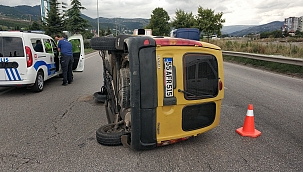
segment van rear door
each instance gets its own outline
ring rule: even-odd
[[[72,68],[74,71],[78,71],[82,72],[84,69],[85,56],[84,49],[84,41],[82,35],[78,34],[77,34],[68,38],[69,42],[71,42],[72,46],[74,62]]]
[[[0,81],[20,81],[26,78],[26,65],[27,64],[25,54],[25,49],[22,38],[19,36],[4,36],[2,35],[4,34],[0,35]]]

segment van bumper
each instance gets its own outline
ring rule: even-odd
[[[22,80],[20,81],[0,81],[0,86],[4,86],[7,87],[5,86],[9,87],[14,86],[19,87],[33,85],[34,83],[32,81],[28,80]]]

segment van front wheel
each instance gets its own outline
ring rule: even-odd
[[[109,146],[113,146],[122,145],[121,140],[121,136],[124,135],[128,134],[130,132],[125,131],[125,129],[124,128],[120,126],[116,128],[116,125],[118,124],[112,123],[100,127],[96,132],[96,138],[98,143],[104,145]]]
[[[44,75],[42,71],[39,71],[37,74],[36,80],[34,86],[32,88],[33,91],[36,92],[41,92],[43,90],[44,86]]]

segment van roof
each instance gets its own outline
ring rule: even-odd
[[[21,32],[19,32],[21,31],[0,31],[0,35],[2,36],[6,36],[19,37],[23,37],[25,35],[29,37],[37,37],[52,38],[49,36],[44,34],[38,33]]]

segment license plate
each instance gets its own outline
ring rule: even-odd
[[[173,59],[171,58],[164,58],[164,81],[165,93],[165,97],[172,97],[174,96],[173,89]]]

